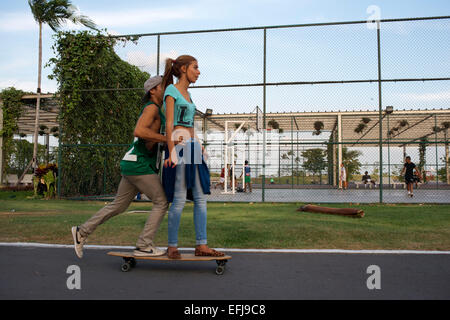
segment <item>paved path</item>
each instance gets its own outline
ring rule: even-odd
[[[80,260],[76,257],[72,248],[41,248],[0,246],[0,299],[133,299],[206,300],[217,299],[238,300],[247,299],[264,300],[268,299],[283,300],[316,299],[450,299],[450,255],[412,254],[335,254],[313,253],[264,253],[232,252],[233,259],[228,263],[225,273],[220,277],[215,274],[215,262],[174,262],[140,261],[131,272],[120,272],[121,259],[105,255],[108,250],[91,249],[86,251],[84,258]],[[81,289],[68,290],[66,282],[71,275],[65,272],[70,265],[78,265],[81,272]],[[368,290],[367,279],[372,275],[367,273],[367,268],[372,265],[377,265],[380,269],[380,279],[381,289]]]

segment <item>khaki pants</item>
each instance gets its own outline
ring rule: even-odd
[[[152,210],[143,230],[135,246],[141,249],[153,244],[153,239],[168,209],[168,203],[158,174],[149,174],[151,175],[127,176],[122,176],[115,199],[109,204],[100,210],[86,222],[80,226],[80,234],[84,237],[88,236],[101,224],[113,217],[125,211],[129,206],[136,196],[139,191],[144,194],[151,200],[153,205]]]

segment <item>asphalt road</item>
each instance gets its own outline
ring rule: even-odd
[[[450,299],[450,255],[412,254],[347,254],[313,253],[251,253],[233,252],[224,274],[220,276],[215,274],[215,261],[199,262],[190,262],[138,261],[137,266],[129,272],[120,271],[121,258],[106,255],[107,250],[92,249],[86,250],[83,259],[77,259],[72,248],[41,248],[0,246],[0,299],[89,299],[209,300],[281,300],[328,299]],[[68,289],[67,279],[75,274],[66,270],[72,265],[79,266],[81,288]],[[379,272],[367,272],[368,267],[374,265],[379,266]],[[381,288],[367,289],[368,277],[371,284],[379,284]]]

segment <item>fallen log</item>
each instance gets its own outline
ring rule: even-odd
[[[364,217],[364,211],[360,209],[344,208],[337,208],[323,207],[309,204],[301,207],[296,210],[297,211],[308,212],[316,213],[331,214],[336,215],[347,216],[356,218],[360,218]]]

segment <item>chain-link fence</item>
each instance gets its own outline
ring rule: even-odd
[[[187,54],[196,57],[202,74],[190,91],[198,110],[195,120],[197,132],[207,151],[213,191],[208,201],[374,202],[450,202],[448,137],[450,93],[450,17],[433,17],[390,20],[369,24],[365,21],[160,33],[133,35],[133,40],[116,46],[115,51],[121,59],[152,75],[163,73],[166,58]],[[59,195],[67,197],[115,194],[120,177],[119,162],[128,146],[122,141],[106,141],[93,145],[59,145],[60,158]],[[422,175],[415,187],[414,199],[407,197],[402,170],[408,154]],[[142,93],[142,88],[124,88],[111,82],[111,87],[83,90],[84,95],[110,94],[125,95],[130,91]],[[73,167],[86,167],[85,174],[74,177],[70,172]],[[250,168],[250,186],[245,181],[244,160]],[[114,114],[119,106],[111,105],[111,122],[117,121]],[[122,133],[131,143],[132,131]],[[135,109],[131,121],[136,121],[139,111]],[[230,175],[234,165],[235,181]],[[346,172],[342,180],[342,163]]]

